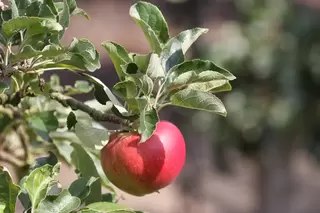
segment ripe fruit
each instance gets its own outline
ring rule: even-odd
[[[157,123],[155,133],[144,143],[139,143],[141,135],[136,132],[114,133],[110,136],[109,142],[101,151],[101,164],[106,175],[113,184],[120,189],[130,194],[137,196],[141,196],[155,192],[168,185],[178,176],[182,169],[184,164],[186,155],[185,142],[182,134],[178,128],[173,124],[167,121],[161,121]]]

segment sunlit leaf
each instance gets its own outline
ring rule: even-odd
[[[137,99],[140,111],[140,115],[139,126],[138,130],[141,135],[141,139],[140,142],[142,143],[149,139],[155,130],[156,129],[156,125],[159,120],[159,118],[157,112],[154,108],[149,106],[149,104],[147,100],[143,98],[138,98],[140,99]]]
[[[98,149],[103,147],[106,140],[107,142],[109,138],[108,131],[104,129],[98,129],[88,125],[86,125],[82,123],[78,123],[76,124],[75,125],[75,133],[84,146],[85,146],[91,149]]]
[[[59,163],[54,166],[47,164],[41,167],[37,168],[30,173],[25,180],[24,185],[25,190],[27,191],[30,197],[30,199],[32,203],[32,207],[33,211],[37,208],[39,203],[43,200],[44,200],[48,192],[51,188],[56,182],[56,178],[59,172],[60,168],[60,164]]]
[[[87,206],[78,213],[134,213],[137,212],[129,208],[118,204],[106,202],[96,202],[98,203],[93,203]]]
[[[118,76],[120,80],[124,80],[125,75],[124,74],[121,66],[126,64],[132,62],[132,60],[129,56],[128,52],[125,49],[125,48],[118,44],[114,42],[106,41],[107,42],[103,42],[102,45],[107,51],[110,58],[114,66]]]
[[[211,93],[209,92],[204,92],[197,90],[186,88],[186,89],[178,91],[178,92],[174,94],[170,97],[172,104],[178,106],[186,108],[194,109],[216,113],[223,116],[226,116],[227,114],[226,110],[223,104],[220,99]]]
[[[197,74],[202,72],[205,71],[214,71],[224,75],[227,80],[232,80],[236,79],[234,75],[227,70],[217,65],[210,61],[197,59],[193,59],[195,60],[186,61],[178,65],[173,67],[170,71],[169,76],[170,74],[170,79],[175,79],[175,78],[183,73],[190,71],[193,71],[197,73]]]
[[[129,10],[130,15],[140,27],[143,31],[152,49],[159,54],[162,50],[162,46],[169,40],[168,26],[160,10],[156,6],[152,4],[147,2],[140,1],[131,6],[130,11]]]
[[[8,170],[1,166],[0,167],[0,212],[7,213],[15,213],[16,200],[19,192],[19,186],[15,185],[12,180]]]
[[[81,202],[81,200],[77,197],[71,195],[67,189],[65,189],[57,195],[48,195],[39,205],[35,212],[36,213],[69,213],[75,210],[80,206]]]

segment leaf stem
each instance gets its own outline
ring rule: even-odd
[[[94,120],[99,121],[104,121],[116,124],[121,124],[121,125],[129,127],[130,125],[130,121],[123,119],[120,118],[112,114],[108,114],[97,110],[92,108],[89,106],[71,97],[69,97],[57,92],[54,92],[50,94],[52,99],[53,99],[57,101],[62,104],[62,105],[71,107],[74,110],[80,110],[86,113],[91,116]],[[108,111],[112,110],[110,108]]]

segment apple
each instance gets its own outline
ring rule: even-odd
[[[141,136],[138,132],[128,132],[114,133],[110,135],[109,141],[101,150],[101,165],[107,177],[116,187],[129,194],[137,196],[143,196],[155,192],[169,185],[180,173],[184,165],[186,156],[186,150],[184,137],[178,128],[173,124],[167,121],[159,121],[153,134],[148,140],[143,143],[139,143]]]

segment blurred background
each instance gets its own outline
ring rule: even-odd
[[[320,213],[320,207],[320,101],[320,0],[149,0],[160,8],[168,22],[171,36],[187,28],[202,27],[209,28],[210,32],[201,37],[189,52],[188,57],[212,60],[228,69],[236,76],[237,80],[232,82],[233,91],[219,95],[225,104],[228,111],[227,119],[213,114],[171,108],[167,108],[161,113],[161,118],[170,120],[178,126],[184,134],[187,144],[187,161],[182,173],[174,183],[157,194],[140,197],[135,197],[122,193],[124,198],[120,203],[152,213]],[[141,31],[129,15],[129,8],[135,2],[131,0],[78,0],[79,7],[83,8],[92,19],[88,22],[82,17],[74,17],[63,41],[70,43],[72,37],[87,38],[97,46],[102,58],[102,68],[93,74],[98,77],[111,87],[117,80],[114,68],[107,54],[100,46],[103,41],[112,40],[121,44],[129,51],[146,54],[150,48]],[[73,172],[70,168],[62,167],[61,182],[66,185],[72,182]],[[60,72],[63,83],[71,84],[79,77],[65,72]],[[93,98],[86,96],[76,97],[83,100]]]

